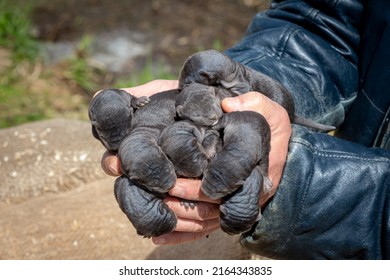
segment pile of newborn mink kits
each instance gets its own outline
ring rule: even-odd
[[[270,127],[261,114],[250,111],[223,113],[220,104],[222,99],[239,95],[253,90],[261,92],[281,105],[286,109],[292,122],[299,123],[294,113],[293,101],[286,89],[266,76],[232,60],[218,51],[208,50],[191,55],[185,62],[179,76],[179,89],[161,92],[148,97],[136,97],[121,89],[107,89],[100,92],[90,102],[89,113],[93,136],[102,142],[105,148],[119,157],[123,176],[116,178],[114,192],[120,207],[136,229],[138,234],[148,237],[163,235],[174,230],[177,222],[175,214],[163,201],[178,177],[202,179],[202,192],[212,199],[221,199],[220,210],[220,223],[222,230],[230,234],[238,234],[249,230],[260,217],[259,199],[262,191],[270,191],[272,184],[268,177],[268,160],[270,148]],[[183,207],[194,207],[195,203],[183,200]],[[313,123],[302,123],[307,126],[313,126]],[[319,125],[318,129],[330,129]]]

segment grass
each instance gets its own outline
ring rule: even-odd
[[[27,84],[25,73],[31,71],[38,58],[38,43],[30,36],[31,23],[29,17],[31,11],[29,6],[17,6],[10,1],[2,1],[0,4],[0,48],[2,55],[0,63],[0,127],[7,127],[18,124],[44,118],[43,108],[45,107],[45,98],[41,96],[37,98],[36,94],[29,92]]]
[[[64,70],[63,74],[66,79],[74,84],[74,86],[78,87],[86,92],[91,92],[97,88],[99,77],[94,68],[89,65],[88,61],[91,51],[91,46],[93,42],[94,38],[88,35],[84,35],[81,39],[77,47],[75,56],[65,61],[63,65]]]
[[[79,118],[85,118],[86,105],[87,101],[73,91],[91,91],[97,87],[94,78],[94,73],[86,61],[89,54],[89,47],[92,41],[91,37],[85,37],[80,42],[76,56],[70,59],[58,69],[46,68],[42,67],[42,60],[39,53],[38,43],[30,34],[32,24],[30,20],[30,12],[33,6],[19,5],[8,0],[0,3],[0,128],[5,128],[28,122],[60,116]]]
[[[27,89],[22,85],[20,86],[12,84],[0,84],[0,127],[8,127],[23,123],[28,122],[39,120],[44,118],[44,110],[46,101],[43,96],[36,96],[36,94],[29,95],[25,94]]]
[[[33,63],[38,54],[38,47],[37,43],[30,34],[31,26],[30,15],[31,7],[27,6],[18,6],[11,4],[13,2],[7,1],[2,1],[0,4],[0,46],[1,46],[10,50],[12,54],[12,60],[16,63],[27,60]]]

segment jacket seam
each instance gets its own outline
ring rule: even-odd
[[[297,33],[298,33],[301,31],[302,27],[298,27],[292,28],[294,27],[289,27],[284,33],[285,40],[284,40],[282,45],[281,43],[280,52],[278,53],[278,57],[281,58],[285,55],[287,46],[288,46],[289,42],[291,37]]]
[[[301,145],[309,149],[313,154],[313,156],[317,156],[333,158],[341,158],[358,160],[362,160],[366,161],[375,162],[390,163],[390,158],[380,157],[370,158],[354,155],[346,152],[338,151],[325,151],[319,148],[315,148],[309,141],[303,139],[299,136],[298,135],[295,139],[291,139],[290,143],[293,143]]]
[[[390,163],[390,159],[382,158],[384,157],[378,158],[369,158],[352,155],[340,152],[341,153],[334,152],[333,150],[332,154],[327,154],[320,150],[316,151],[315,150],[315,155],[328,158],[341,158],[345,159],[360,160],[358,161],[364,160],[365,162],[369,161],[369,162],[388,163]]]
[[[383,111],[378,107],[377,106],[367,94],[364,89],[363,87],[361,91],[362,93],[366,98],[371,105],[379,112],[382,114],[385,114],[385,112]]]

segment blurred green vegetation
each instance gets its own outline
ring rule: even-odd
[[[30,15],[32,7],[31,5],[22,5],[20,6],[8,0],[3,0],[0,4],[0,46],[4,47],[10,50],[12,59],[14,62],[18,62],[26,60],[30,62],[34,62],[38,54],[38,49],[37,42],[31,37],[31,26]]]
[[[88,64],[88,60],[94,38],[87,35],[81,38],[77,47],[75,55],[60,63],[55,68],[44,67],[39,51],[39,43],[31,34],[32,27],[31,14],[35,0],[28,5],[19,5],[17,1],[3,0],[0,4],[0,128],[10,127],[27,122],[50,118],[57,116],[81,119],[86,119],[86,113],[89,101],[93,93],[104,86],[104,73]],[[153,64],[151,57],[147,61],[145,67],[135,75],[133,74],[129,77],[121,77],[113,83],[115,87],[129,87],[144,83],[156,78],[167,79],[175,79],[176,77],[160,63]]]
[[[1,0],[0,7],[0,128],[5,128],[28,122],[56,117],[67,117],[81,119],[87,119],[87,110],[90,99],[95,91],[108,85],[104,85],[105,73],[89,64],[89,59],[94,36],[86,35],[81,38],[77,47],[75,55],[53,67],[43,66],[42,58],[39,51],[39,43],[31,34],[32,27],[31,16],[34,6],[34,0],[28,5],[19,5],[17,1]],[[175,75],[161,63],[153,62],[151,54],[143,69],[135,74],[119,78],[113,82],[115,87],[129,87],[141,84],[157,78],[166,79],[176,79]]]
[[[90,64],[91,48],[94,42],[94,37],[90,35],[85,35],[80,39],[73,56],[55,65],[44,65],[40,50],[40,43],[32,34],[32,14],[39,1],[0,0],[0,128],[10,127],[27,122],[57,117],[87,119],[87,110],[89,102],[94,92],[105,87],[130,87],[145,83],[155,79],[177,79],[177,74],[165,63],[153,56],[151,51],[142,68],[134,74],[115,77]],[[212,48],[220,50],[224,49],[222,41],[215,39],[212,43]],[[205,48],[199,47],[199,51]]]
[[[167,68],[160,62],[154,63],[151,54],[147,60],[144,68],[139,71],[136,75],[132,74],[132,75],[119,78],[115,83],[114,87],[118,88],[133,87],[138,85],[143,84],[155,79],[171,79],[169,80],[177,79],[177,75],[173,74],[173,72]]]
[[[88,59],[91,53],[91,46],[94,40],[93,36],[85,35],[80,40],[76,49],[75,55],[64,62],[63,67],[63,74],[65,78],[74,83],[74,86],[78,87],[87,92],[91,92],[97,88],[99,79],[98,75],[94,70],[88,63]]]
[[[0,50],[2,54],[0,64],[0,127],[6,127],[25,122],[41,119],[44,117],[45,97],[39,97],[34,94],[29,93],[25,77],[22,73],[33,71],[32,68],[38,58],[38,43],[31,37],[30,32],[31,25],[30,18],[31,6],[27,5],[19,6],[9,0],[0,2]]]

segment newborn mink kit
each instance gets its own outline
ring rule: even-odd
[[[117,154],[120,160],[123,175],[116,180],[114,188],[115,196],[121,209],[127,216],[139,234],[148,237],[163,235],[174,230],[177,222],[176,216],[163,201],[165,196],[178,177],[202,179],[202,191],[212,199],[221,199],[220,212],[221,229],[230,234],[238,234],[249,230],[260,217],[259,199],[262,191],[270,191],[272,184],[268,177],[268,159],[270,147],[270,128],[262,115],[251,111],[223,113],[220,105],[222,98],[235,96],[254,90],[260,91],[286,108],[292,121],[300,124],[329,131],[332,127],[321,125],[295,116],[292,98],[281,85],[216,51],[210,50],[195,54],[187,59],[182,69],[179,80],[179,89],[162,92],[148,97],[136,97],[120,89],[109,89],[101,91],[91,101],[89,111],[93,135],[110,151]],[[182,207],[195,207],[195,203],[184,201]]]

